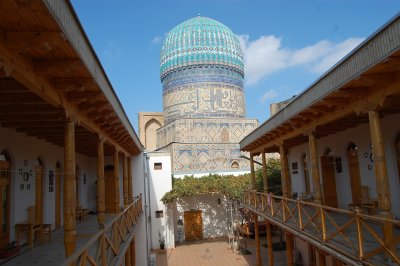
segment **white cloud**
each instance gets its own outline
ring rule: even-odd
[[[120,49],[119,48],[116,43],[112,42],[108,42],[102,52],[103,56],[109,59],[114,59],[122,54]]]
[[[356,46],[363,41],[363,38],[350,38],[337,44],[327,40],[320,41],[312,45],[297,49],[284,48],[282,45],[282,39],[272,35],[262,36],[251,42],[249,35],[240,35],[239,38],[244,54],[246,81],[248,85],[254,84],[269,75],[277,71],[297,66],[302,66],[307,70],[320,74],[327,70],[331,67]]]
[[[152,39],[151,43],[154,44],[160,44],[163,39],[163,37],[161,36],[156,36]]]
[[[276,97],[277,96],[277,92],[275,90],[271,89],[272,90],[269,90],[263,94],[260,98],[261,103],[265,103],[268,100],[270,100]]]

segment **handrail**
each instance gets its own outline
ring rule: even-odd
[[[393,220],[382,217],[363,214],[357,209],[356,211],[349,211],[321,205],[309,202],[277,196],[266,193],[251,191],[245,191],[241,205],[266,218],[272,222],[293,232],[305,240],[312,240],[313,243],[319,243],[322,247],[327,247],[335,254],[339,253],[354,261],[367,265],[387,265],[400,264],[400,221]]]
[[[124,246],[127,244],[132,237],[130,236],[135,228],[143,213],[142,206],[142,194],[136,198],[134,202],[128,206],[125,210],[114,218],[102,229],[93,236],[84,246],[77,250],[60,265],[84,265],[87,263],[90,265],[110,265],[121,255],[121,251],[125,250]]]

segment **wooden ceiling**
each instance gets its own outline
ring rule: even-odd
[[[58,24],[56,20],[43,2],[38,0],[8,0],[0,2],[0,120],[1,126],[14,128],[17,132],[22,132],[62,147],[64,143],[64,123],[67,118],[76,121],[76,151],[91,156],[96,155],[98,141],[100,136],[106,140],[105,154],[110,155],[116,149],[128,155],[135,155],[141,151],[142,147],[136,135],[132,136],[133,128],[120,120],[117,111],[110,102],[110,96],[106,96],[102,87],[97,83],[82,59]],[[112,99],[123,110],[114,92]],[[99,64],[102,71],[99,61],[91,63]]]
[[[368,110],[378,110],[381,117],[400,112],[400,52],[398,51],[382,62],[365,72],[360,76],[347,83],[337,90],[321,99],[316,101],[311,105],[305,108],[292,117],[248,145],[241,149],[256,154],[263,152],[279,152],[279,145],[283,144],[285,147],[289,148],[303,144],[308,142],[308,133],[312,131],[318,139],[369,122],[368,115]]]

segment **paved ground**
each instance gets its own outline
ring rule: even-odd
[[[207,240],[195,242],[191,242],[178,246],[174,249],[168,250],[166,254],[156,254],[157,261],[155,266],[213,266],[211,265],[219,266],[223,265],[230,266],[236,266],[256,265],[254,238],[247,241],[247,249],[252,253],[248,255],[243,255],[239,253],[233,253],[229,246],[227,239],[221,239],[219,240]],[[284,250],[279,252],[274,252],[274,265],[286,265],[286,254]],[[268,265],[268,260],[267,249],[261,246],[261,252],[263,265]],[[265,243],[266,241],[263,236],[261,243]]]

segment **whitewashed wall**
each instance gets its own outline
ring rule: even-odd
[[[190,197],[186,197],[179,199],[175,201],[174,212],[175,221],[174,225],[175,229],[175,238],[179,240],[177,233],[177,221],[180,215],[184,219],[184,212],[189,211],[193,209],[202,211],[203,233],[203,238],[213,238],[227,235],[228,231],[228,227],[227,224],[230,219],[230,215],[229,202],[225,198],[225,197],[219,194],[205,194]],[[218,204],[218,199],[221,199],[221,204]]]
[[[146,217],[144,213],[142,218],[138,224],[137,224],[135,237],[136,257],[136,265],[148,265],[148,255],[149,250],[146,244],[147,243],[146,236]],[[139,194],[145,195],[144,190],[144,162],[145,158],[143,153],[142,153],[132,158],[131,163],[132,163],[133,193],[134,197],[141,195]],[[142,207],[145,211],[145,201],[143,198]]]
[[[148,155],[147,164],[149,172],[149,185],[150,207],[151,227],[152,249],[159,249],[159,232],[165,239],[165,248],[175,248],[174,228],[173,225],[174,221],[171,210],[160,201],[164,194],[172,189],[171,162],[170,152],[149,152]],[[163,218],[156,218],[155,211],[163,211]],[[162,169],[156,170],[155,167],[155,163],[161,163]]]
[[[376,189],[376,181],[374,173],[373,162],[371,162],[369,156],[373,151],[370,147],[371,141],[369,124],[364,124],[317,140],[317,149],[320,168],[320,173],[322,173],[320,159],[327,147],[332,151],[331,155],[337,157],[341,157],[342,167],[342,172],[338,174],[335,170],[336,185],[338,204],[339,208],[348,209],[348,205],[352,202],[347,153],[347,147],[351,141],[358,147],[358,152],[361,180],[361,184],[370,187],[370,197],[377,198]],[[381,120],[381,125],[384,143],[391,197],[392,201],[392,211],[395,217],[400,218],[400,181],[396,161],[394,146],[395,139],[400,130],[400,125],[399,123],[400,115],[391,115]],[[289,168],[292,184],[292,190],[300,195],[305,191],[303,174],[302,155],[307,153],[311,190],[313,190],[313,185],[308,144],[304,144],[291,149],[288,154]],[[292,162],[297,162],[298,166],[298,174],[293,174],[291,168]],[[371,170],[368,169],[368,165],[372,166]],[[366,157],[363,156],[366,152]]]
[[[44,205],[43,216],[44,223],[52,224],[52,228],[55,229],[55,199],[56,183],[54,177],[53,184],[53,191],[49,193],[49,171],[55,172],[56,163],[59,162],[61,166],[61,172],[63,172],[64,154],[63,148],[51,144],[45,141],[33,137],[29,137],[23,133],[17,133],[14,129],[0,128],[0,152],[5,150],[10,154],[12,162],[11,188],[10,235],[10,241],[15,240],[15,223],[26,223],[28,219],[27,210],[29,206],[35,205],[35,182],[34,173],[26,183],[19,173],[19,169],[33,171],[36,164],[36,159],[40,158],[44,166],[43,189]],[[76,163],[80,170],[79,199],[82,206],[91,210],[95,210],[96,202],[94,185],[96,177],[96,160],[80,154],[76,154]],[[61,199],[63,191],[63,176],[61,176]],[[61,220],[63,220],[63,207],[61,202]],[[87,181],[84,185],[83,174],[87,175]],[[25,159],[29,163],[24,167]],[[21,184],[25,187],[21,191]],[[30,189],[26,189],[29,183]],[[22,242],[26,242],[23,238]]]

